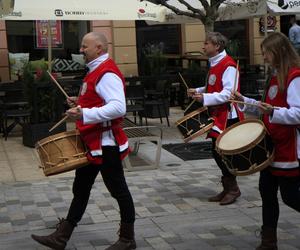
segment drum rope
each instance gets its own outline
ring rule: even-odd
[[[57,142],[56,141],[55,137],[53,140],[53,144],[57,147],[61,155],[60,157],[61,157],[64,164],[66,163],[65,158],[67,158],[63,156],[63,152],[60,148]],[[50,138],[54,136],[49,136]],[[67,137],[62,137],[65,138]]]
[[[45,154],[47,159],[47,162],[50,162],[50,156],[46,150],[44,148],[42,144],[41,145],[39,141],[38,140],[37,144]],[[40,158],[41,165],[43,166],[43,163]],[[46,168],[45,164],[44,167],[45,168]]]

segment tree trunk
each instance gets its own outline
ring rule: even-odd
[[[205,31],[205,33],[212,32],[214,31],[214,21],[208,20],[208,21],[204,23]]]

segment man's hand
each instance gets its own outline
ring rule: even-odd
[[[195,88],[190,88],[188,89],[187,90],[187,96],[189,97],[193,97],[197,92]]]
[[[259,104],[259,108],[262,113],[270,115],[273,114],[274,107],[273,106],[269,104],[264,102],[260,102]]]
[[[192,98],[197,101],[201,103],[203,103],[203,94],[199,93],[197,93],[193,95]]]
[[[82,110],[80,106],[76,106],[78,107],[70,108],[70,109],[66,111],[66,115],[73,120],[77,120],[82,119],[83,115]]]
[[[232,91],[231,93],[230,100],[234,100],[244,102],[244,97],[237,91]]]
[[[78,97],[74,96],[70,97],[67,98],[67,102],[69,106],[69,107],[73,108],[77,107]]]

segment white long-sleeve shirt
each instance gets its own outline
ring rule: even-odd
[[[124,116],[126,113],[126,107],[125,94],[123,90],[123,84],[121,79],[115,74],[108,72],[110,73],[105,73],[96,86],[96,93],[103,99],[105,103],[102,107],[84,108],[82,109],[83,115],[83,123],[88,124],[103,123],[103,126],[107,126],[110,125],[110,121],[116,118]],[[105,131],[102,135],[102,146],[109,146],[116,145],[115,139],[113,135],[111,130]],[[109,55],[107,53],[103,55],[88,63],[87,66],[90,72],[94,70],[103,62],[108,59]]]
[[[222,78],[223,90],[220,92],[208,93],[204,93],[205,91],[205,87],[201,87],[196,89],[197,93],[203,93],[203,105],[206,106],[210,106],[219,105],[227,102],[230,97],[232,91],[233,91],[237,69],[235,67],[229,66],[224,72]],[[218,64],[227,54],[225,50],[223,51],[217,55],[211,58],[209,58],[209,62],[211,66],[212,67]],[[231,110],[228,114],[228,119],[232,119],[237,117],[237,113],[235,109],[232,104],[232,106]],[[239,80],[239,71],[237,76]],[[236,91],[237,89],[238,85],[237,87],[236,85]]]
[[[273,123],[291,125],[300,125],[300,90],[299,92],[300,86],[300,77],[295,77],[291,82],[287,90],[287,98],[288,108],[282,107],[278,109],[274,109],[273,115],[269,117],[270,122]],[[259,110],[256,106],[245,105],[238,104],[241,111],[251,113],[257,115],[261,114]],[[297,145],[298,159],[300,159],[300,134],[298,129],[297,131]],[[244,97],[244,102],[252,104],[258,104],[259,102],[251,98]]]

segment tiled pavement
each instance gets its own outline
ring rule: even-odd
[[[212,159],[207,160],[183,161],[163,149],[160,169],[144,171],[126,172],[127,180],[135,202],[137,218],[136,223],[136,236],[138,249],[145,250],[155,249],[160,250],[170,249],[183,250],[209,250],[254,249],[260,239],[254,233],[258,231],[261,220],[261,203],[257,187],[258,174],[238,178],[242,194],[241,198],[234,204],[227,206],[220,206],[214,203],[207,202],[207,197],[220,189],[218,170]],[[6,250],[31,249],[46,249],[31,240],[30,233],[45,234],[52,231],[58,217],[65,216],[72,197],[72,186],[73,172],[46,178],[37,167],[38,163],[34,150],[22,147],[20,137],[10,137],[7,142],[0,140],[0,167],[1,171],[0,196],[0,249]],[[87,250],[92,249],[104,249],[117,238],[116,232],[118,228],[119,214],[116,202],[111,198],[99,176],[94,186],[86,213],[80,224],[76,229],[68,245],[67,249]],[[300,249],[300,218],[299,214],[281,204],[281,214],[279,226],[279,249],[284,250]],[[163,143],[167,143],[180,141],[180,137],[174,128],[164,129],[164,138]],[[141,157],[153,157],[153,146],[150,142],[140,146]],[[179,119],[180,111],[172,110],[173,119]]]

